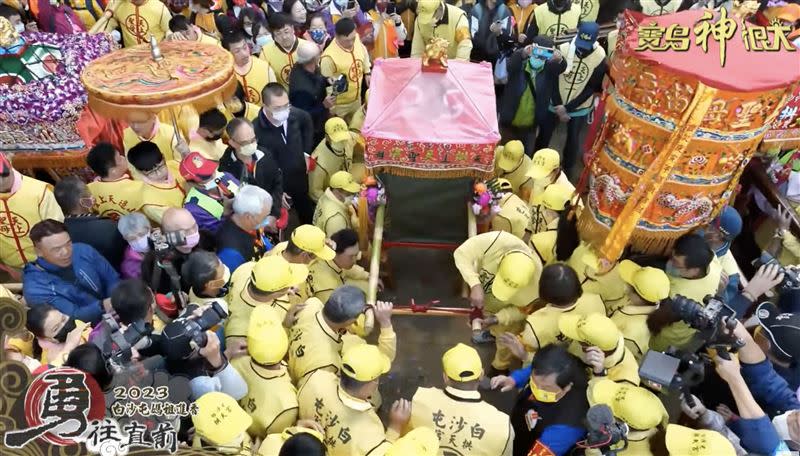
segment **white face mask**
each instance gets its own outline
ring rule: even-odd
[[[285,123],[288,119],[289,118],[290,110],[288,109],[283,109],[279,111],[273,111],[271,114],[274,120],[280,124],[281,124]]]
[[[246,33],[251,36],[252,36],[252,26],[244,26],[243,28]]]
[[[17,33],[23,33],[25,30],[25,25],[22,23],[19,23],[15,24],[15,29]]]
[[[518,5],[522,8],[524,9],[528,7],[532,4],[532,0],[518,0]]]
[[[782,440],[787,441],[793,441],[789,433],[788,421],[789,415],[796,412],[793,410],[777,416],[773,418],[772,423],[775,429]]]
[[[257,147],[257,143],[252,143],[241,147],[240,152],[241,155],[246,156],[251,156],[256,153]]]

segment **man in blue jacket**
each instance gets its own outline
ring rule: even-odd
[[[25,265],[23,272],[23,291],[26,302],[30,307],[45,303],[51,305],[63,313],[75,319],[95,324],[100,321],[103,313],[111,310],[110,295],[119,280],[119,275],[102,255],[89,245],[78,243],[73,244],[64,223],[48,218],[34,225],[29,234],[37,254],[37,259]]]

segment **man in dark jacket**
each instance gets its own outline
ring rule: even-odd
[[[68,176],[57,183],[54,188],[54,195],[65,216],[64,222],[72,242],[88,244],[96,250],[117,270],[119,269],[127,243],[117,229],[117,223],[111,219],[93,214],[94,198],[85,183],[75,176]]]
[[[314,126],[314,144],[320,143],[324,136],[324,124],[329,116],[329,108],[335,103],[335,96],[327,94],[328,80],[319,72],[320,52],[317,46],[301,40],[297,50],[297,60],[289,76],[289,99],[292,106],[305,111],[311,116]]]
[[[283,86],[277,83],[269,83],[262,91],[262,109],[254,124],[255,133],[259,149],[269,152],[276,159],[283,176],[284,191],[291,199],[292,205],[297,211],[301,223],[311,223],[315,207],[308,194],[308,186],[306,156],[314,149],[313,136],[314,132],[311,116],[304,111],[290,106],[288,94]]]
[[[253,124],[244,119],[236,118],[229,122],[226,130],[229,137],[229,146],[224,153],[219,164],[219,172],[228,173],[238,179],[241,184],[255,185],[267,191],[272,196],[273,204],[270,215],[276,218],[280,218],[281,202],[283,198],[283,177],[277,161],[273,153],[263,147],[259,147]]]
[[[532,156],[536,129],[540,121],[548,115],[548,104],[558,76],[567,66],[557,50],[548,59],[545,52],[534,52],[534,49],[546,48],[553,49],[553,40],[545,36],[533,37],[533,44],[517,50],[508,58],[508,80],[501,99],[499,114],[500,131],[503,143],[513,140],[519,140],[524,143],[526,155]]]

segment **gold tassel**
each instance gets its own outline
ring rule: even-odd
[[[451,179],[467,177],[483,180],[491,178],[493,174],[493,171],[484,172],[472,169],[442,170],[420,170],[399,166],[389,165],[379,166],[381,165],[368,168],[373,174],[381,173],[398,176],[425,179]]]

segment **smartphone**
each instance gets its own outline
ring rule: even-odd
[[[347,3],[346,9],[349,10],[354,9],[356,6],[356,1],[354,0],[349,0]]]
[[[552,57],[554,53],[554,49],[552,48],[543,47],[534,45],[532,48],[531,55],[546,61]]]

